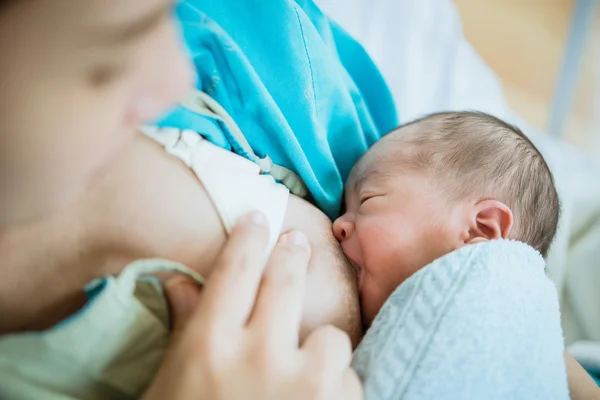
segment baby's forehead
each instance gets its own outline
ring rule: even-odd
[[[443,155],[447,152],[448,147],[459,150],[468,148],[463,141],[460,146],[452,146],[448,139],[451,135],[443,131],[439,122],[432,119],[422,119],[398,127],[387,134],[374,144],[357,163],[351,172],[349,181],[363,181],[392,175],[407,174],[414,174],[425,175],[431,167],[442,163],[444,159]]]
[[[355,164],[348,178],[345,190],[356,190],[367,184],[376,182],[395,177],[410,172],[409,170],[403,168],[402,163],[398,157],[388,157],[388,150],[373,148]]]
[[[377,162],[377,157],[375,157],[374,150],[377,150],[372,147],[359,159],[352,169],[348,177],[346,184],[346,189],[352,189],[359,185],[366,180],[371,177],[375,174],[377,169],[381,169]]]
[[[421,143],[422,138],[432,135],[435,125],[434,121],[417,121],[417,122],[396,128],[374,144],[354,166],[347,180],[345,191],[355,191],[367,184],[380,183],[391,178],[417,176],[421,181],[432,178],[431,169],[433,146],[426,141]]]

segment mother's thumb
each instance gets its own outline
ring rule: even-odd
[[[171,326],[173,331],[180,331],[185,325],[196,308],[199,302],[200,292],[201,289],[197,283],[186,277],[178,276],[167,281],[164,288],[169,303],[171,314]]]

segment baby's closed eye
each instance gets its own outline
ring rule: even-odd
[[[361,209],[367,206],[372,206],[376,201],[380,200],[385,196],[382,194],[365,194],[360,197],[360,205]]]

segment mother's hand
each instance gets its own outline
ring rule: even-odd
[[[350,368],[351,352],[350,340],[344,332],[332,327],[320,328],[311,333],[303,344],[299,346],[299,329],[307,266],[310,258],[310,250],[306,238],[300,232],[291,232],[281,236],[263,275],[264,253],[268,236],[268,228],[263,215],[255,213],[247,217],[234,229],[217,262],[216,267],[199,300],[197,290],[191,283],[182,281],[166,287],[172,304],[175,321],[175,330],[171,347],[152,385],[144,396],[146,400],[167,398],[179,400],[196,399],[226,400],[247,399],[362,399],[362,388],[354,371]]]

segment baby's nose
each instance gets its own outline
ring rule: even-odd
[[[334,221],[333,226],[333,231],[334,235],[339,242],[346,240],[353,234],[354,229],[354,225],[352,221],[350,221],[346,213]]]

